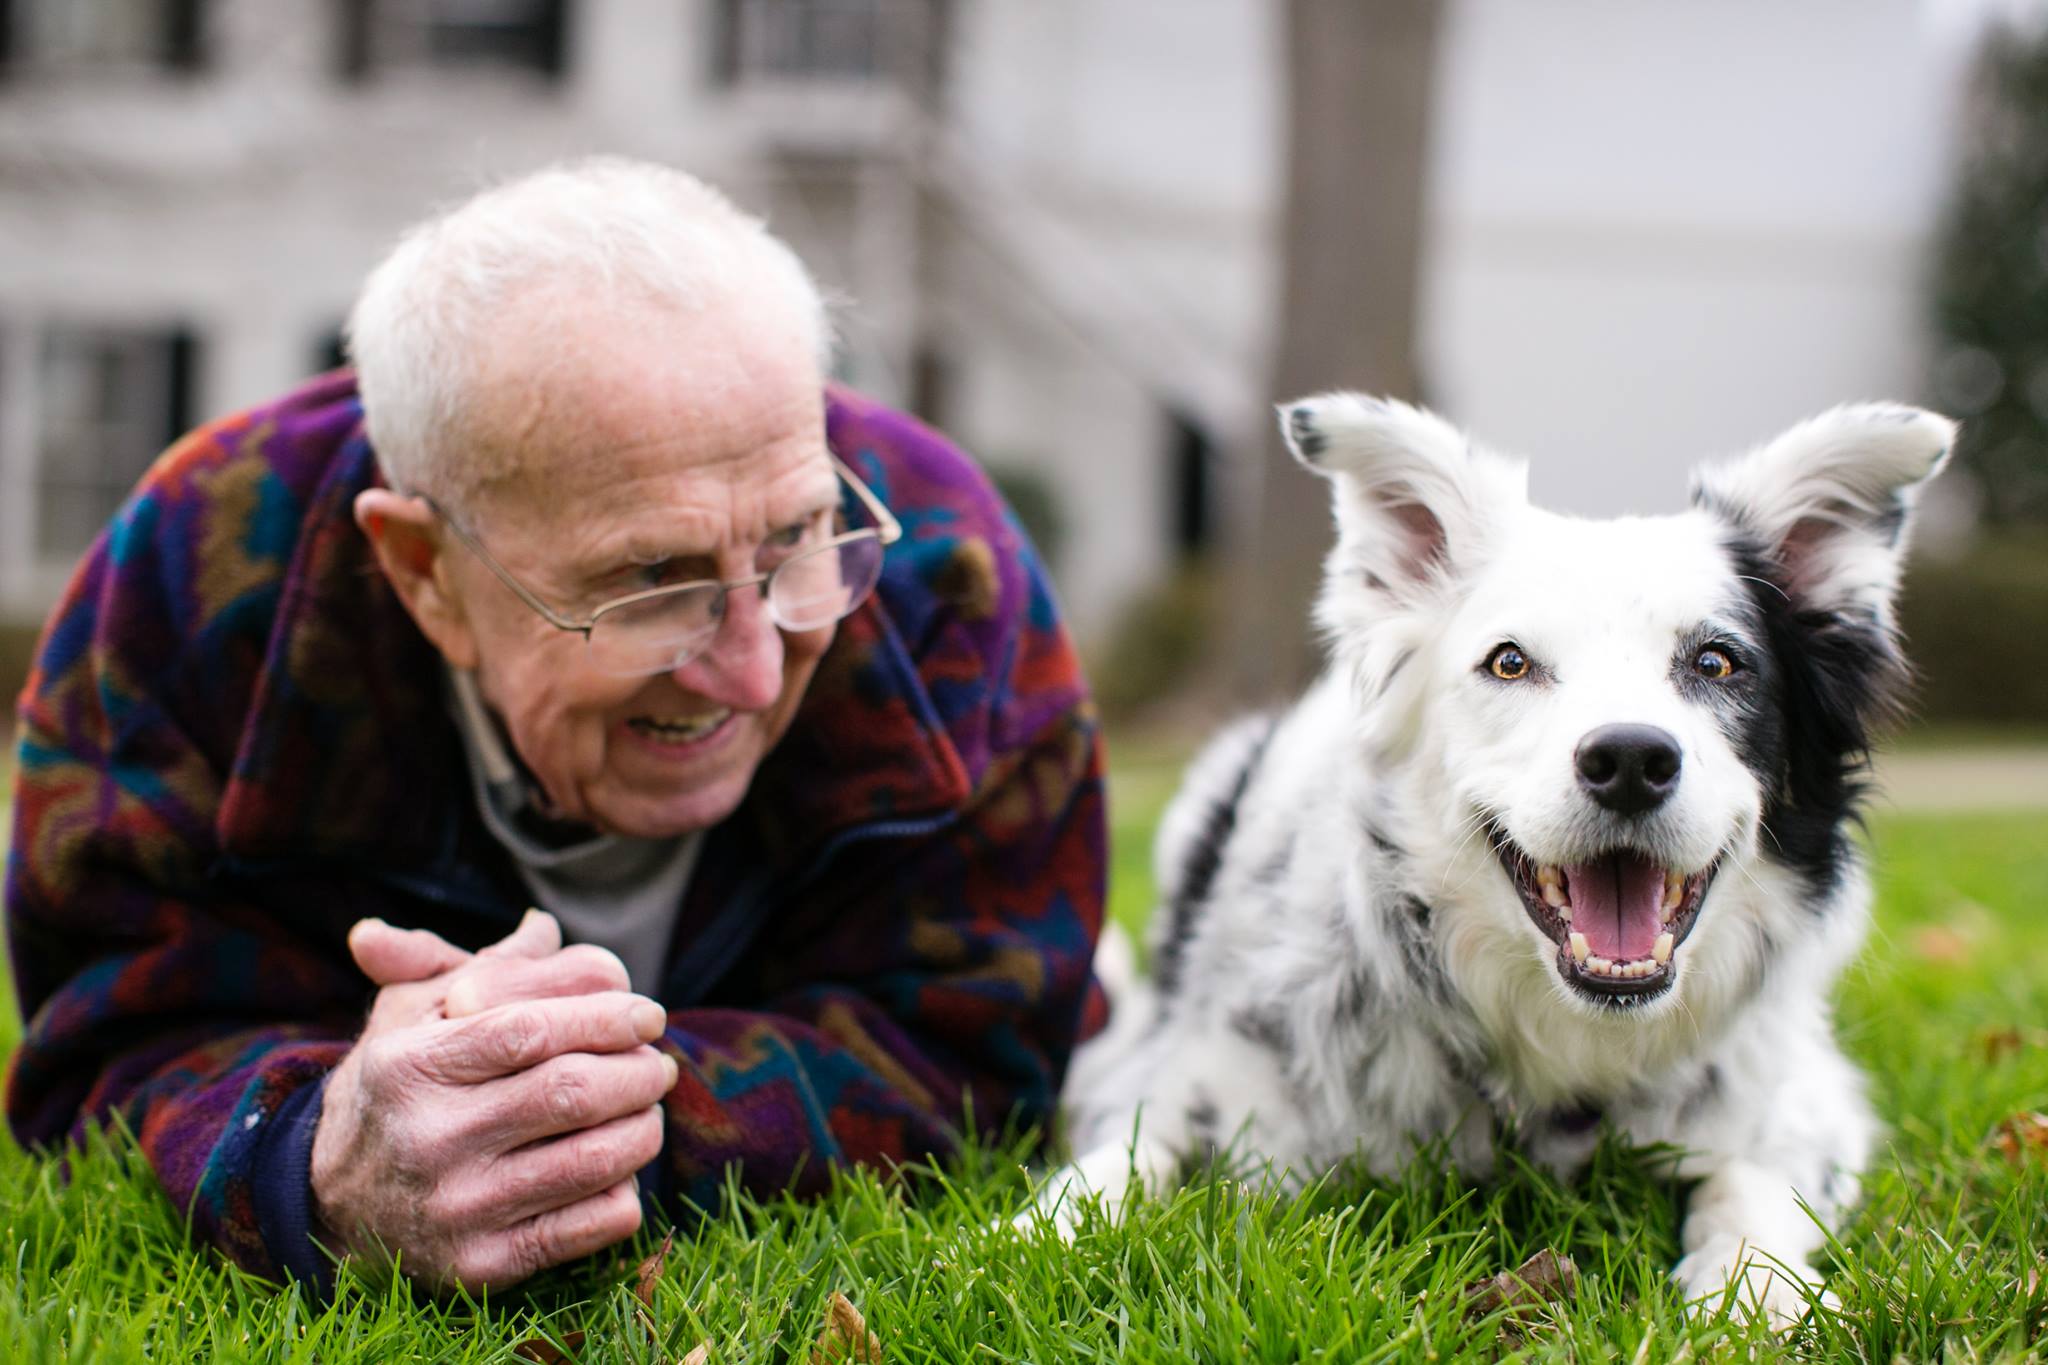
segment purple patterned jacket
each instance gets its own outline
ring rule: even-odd
[[[196,1230],[249,1268],[323,1277],[308,1231],[307,1165],[324,1079],[350,1046],[370,996],[343,943],[350,924],[372,914],[477,947],[508,932],[529,899],[478,815],[439,691],[436,657],[388,587],[352,519],[353,497],[377,477],[351,375],[340,372],[185,437],[156,463],[79,568],[49,624],[20,707],[20,762],[5,910],[27,1035],[9,1073],[7,1116],[21,1141],[47,1144],[119,1114]],[[836,1161],[889,1163],[949,1149],[967,1113],[981,1129],[1048,1119],[1073,1044],[1104,1012],[1089,972],[1106,876],[1100,750],[1093,708],[1040,566],[983,475],[934,432],[857,396],[828,395],[829,441],[905,524],[875,597],[841,625],[788,735],[761,766],[740,809],[710,832],[681,912],[661,993],[682,1078],[668,1099],[665,1153],[641,1178],[653,1199],[713,1206],[728,1166],[754,1191],[822,1189]]]

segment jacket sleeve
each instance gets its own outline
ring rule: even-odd
[[[963,807],[943,826],[912,837],[871,840],[831,862],[811,903],[792,915],[768,949],[761,1008],[672,1011],[666,1045],[683,1066],[668,1103],[667,1186],[700,1207],[715,1207],[724,1172],[736,1164],[741,1186],[758,1193],[819,1191],[840,1161],[890,1165],[953,1149],[966,1123],[985,1134],[1050,1120],[1070,1051],[1101,1008],[1090,965],[1102,918],[1105,875],[1104,799],[1098,726],[1065,635],[1055,626],[1043,633],[1036,658],[1020,653],[1011,666],[1041,688],[1053,677],[1067,691],[1067,703],[1000,748]],[[1008,695],[1014,677],[993,679],[995,690]]]
[[[51,1144],[114,1120],[132,1131],[171,1201],[190,1216],[195,1232],[260,1274],[315,1266],[304,1230],[306,1156],[322,1083],[359,1025],[364,983],[318,934],[269,908],[239,903],[214,881],[215,821],[235,741],[231,721],[261,653],[236,620],[260,619],[268,577],[255,569],[238,582],[218,563],[190,572],[178,537],[158,524],[176,511],[145,485],[86,557],[48,626],[21,703],[13,839],[6,881],[7,930],[26,1032],[7,1079],[8,1122],[23,1144]]]

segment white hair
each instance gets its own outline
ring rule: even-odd
[[[690,311],[760,288],[785,297],[798,323],[812,334],[821,371],[829,368],[833,336],[825,302],[812,276],[792,249],[712,187],[680,170],[608,156],[557,164],[491,188],[410,228],[367,279],[349,317],[345,333],[373,446],[388,484],[461,504],[491,475],[464,462],[475,443],[463,439],[462,416],[472,410],[476,360],[511,303],[532,288],[569,282],[600,299],[665,302]]]

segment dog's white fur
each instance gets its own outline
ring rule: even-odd
[[[1046,1184],[1036,1213],[1071,1234],[1088,1191],[1104,1195],[1111,1216],[1219,1148],[1301,1179],[1354,1159],[1389,1174],[1439,1138],[1463,1173],[1485,1175],[1507,1124],[1533,1159],[1566,1173],[1584,1163],[1604,1122],[1640,1143],[1672,1143],[1693,1190],[1675,1275],[1690,1300],[1738,1289],[1782,1324],[1805,1312],[1821,1232],[1852,1202],[1876,1132],[1859,1077],[1832,1040],[1827,992],[1863,936],[1870,892],[1859,852],[1840,838],[1854,787],[1802,786],[1798,764],[1827,768],[1832,750],[1784,727],[1820,723],[1770,690],[1792,690],[1780,652],[1809,638],[1897,672],[1890,608],[1914,494],[1946,457],[1953,424],[1917,409],[1875,404],[1837,409],[1697,478],[1694,508],[1675,516],[1586,522],[1530,506],[1522,466],[1479,449],[1438,417],[1400,403],[1335,393],[1287,406],[1281,422],[1299,459],[1331,480],[1338,533],[1315,614],[1332,647],[1331,669],[1286,715],[1238,722],[1199,756],[1162,824],[1156,855],[1166,905],[1154,919],[1162,981],[1121,1001],[1127,1017],[1079,1058],[1066,1097],[1075,1161]],[[1563,864],[1624,843],[1687,875],[1720,861],[1660,994],[1620,1004],[1568,985],[1558,942],[1537,925],[1492,843],[1499,836],[1541,863]],[[1625,819],[1591,801],[1574,777],[1574,749],[1595,726],[1652,724],[1677,739],[1683,766],[1669,800]],[[1684,676],[1704,640],[1744,658],[1747,693]],[[1851,721],[1850,748],[1885,697],[1850,687],[1826,718]],[[1510,640],[1541,670],[1513,683],[1488,675],[1483,661]],[[1771,815],[1810,835],[1804,854],[1782,848]],[[1851,777],[1860,753],[1840,753],[1836,767]]]

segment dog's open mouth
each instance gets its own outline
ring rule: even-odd
[[[1565,982],[1586,995],[1613,1002],[1640,1001],[1664,992],[1672,984],[1674,956],[1696,923],[1701,902],[1719,864],[1718,858],[1703,869],[1689,874],[1660,865],[1638,851],[1620,847],[1585,862],[1557,865],[1539,864],[1498,832],[1494,846],[1532,921],[1558,946],[1558,969]]]

